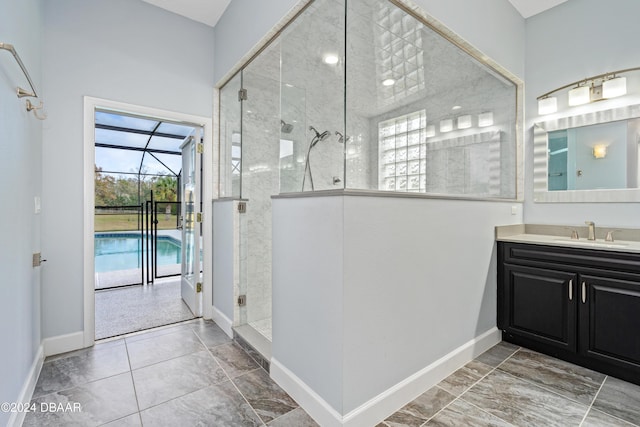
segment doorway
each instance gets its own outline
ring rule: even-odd
[[[91,345],[95,339],[101,339],[199,317],[209,318],[210,304],[203,304],[203,295],[211,295],[210,266],[205,255],[209,251],[210,227],[202,221],[208,210],[202,200],[211,196],[212,186],[205,183],[212,170],[211,145],[211,121],[203,118],[90,98],[85,98],[85,187],[92,187],[91,194],[85,191],[85,280],[85,300],[85,346]],[[93,172],[90,180],[87,173],[88,165]],[[92,156],[89,166],[89,151]]]

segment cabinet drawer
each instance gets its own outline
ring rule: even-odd
[[[551,267],[556,266],[565,270],[567,266],[576,267],[578,271],[589,271],[593,269],[604,270],[640,276],[640,254],[628,253],[590,249],[573,248],[515,243],[501,242],[503,262],[525,265]]]

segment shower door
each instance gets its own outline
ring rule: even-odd
[[[200,183],[201,161],[201,155],[197,152],[201,137],[201,129],[196,129],[181,147],[183,168],[182,169],[182,229],[181,296],[194,315],[198,317],[202,315],[201,280],[201,257],[200,253],[201,241]]]

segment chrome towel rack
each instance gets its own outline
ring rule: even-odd
[[[0,42],[0,49],[10,52],[18,64],[29,84],[31,91],[30,91],[18,86],[16,92],[18,98],[22,98],[26,97],[33,98],[38,98],[35,86],[25,66],[13,45],[8,43],[4,43]],[[26,111],[33,112],[35,117],[41,120],[45,120],[46,116],[39,114],[39,111],[43,109],[43,104],[41,100],[39,106],[34,105],[30,100],[26,100]]]

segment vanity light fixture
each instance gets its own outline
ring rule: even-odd
[[[557,98],[548,96],[538,100],[538,113],[541,115],[551,114],[557,112]]]
[[[472,122],[471,115],[462,115],[464,116],[459,116],[457,119],[457,128],[460,129],[467,129],[471,127],[472,126]]]
[[[582,86],[578,86],[572,89],[568,93],[568,102],[569,106],[576,106],[586,104],[591,102],[591,91],[590,86],[584,85]]]
[[[443,119],[442,121],[441,119],[439,126],[440,132],[449,132],[453,130],[453,120],[451,119]]]
[[[626,77],[615,77],[610,79],[603,82],[602,87],[602,94],[603,98],[612,98],[620,96],[626,95],[627,91],[626,86]]]
[[[555,113],[557,110],[557,98],[551,95],[566,89],[571,88],[568,92],[568,106],[577,106],[605,99],[608,99],[626,95],[627,91],[626,82],[626,77],[620,77],[619,74],[640,70],[640,67],[636,67],[598,75],[562,86],[538,97],[538,111],[540,115]]]
[[[485,127],[492,126],[494,122],[493,119],[493,113],[491,112],[486,112],[478,115],[478,126],[481,127]]]
[[[607,146],[603,144],[598,144],[600,145],[595,145],[593,148],[593,154],[594,158],[599,159],[605,158],[607,153]]]

